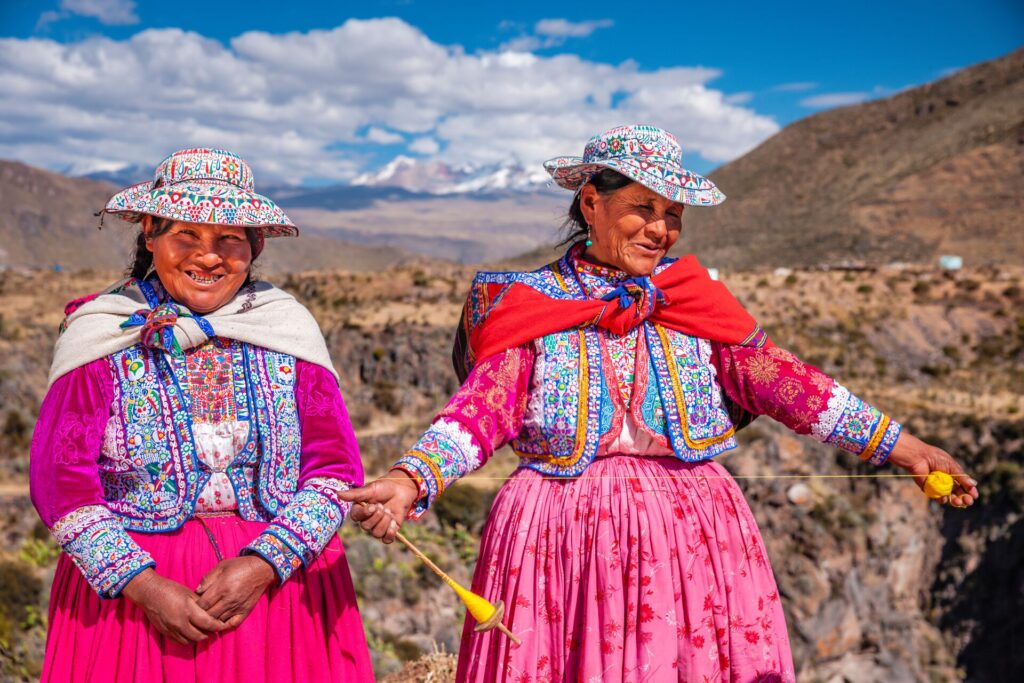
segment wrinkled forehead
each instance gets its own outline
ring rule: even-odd
[[[623,202],[632,203],[651,203],[666,210],[673,206],[677,206],[681,209],[685,209],[685,205],[681,202],[673,201],[652,190],[639,182],[635,181],[613,192],[611,197]]]

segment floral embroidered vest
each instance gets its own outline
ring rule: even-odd
[[[622,408],[617,408],[611,393],[617,390],[610,361],[604,353],[595,325],[550,334],[533,342],[537,356],[523,428],[511,444],[526,467],[555,476],[576,476],[595,458],[602,440],[621,423]],[[710,342],[645,321],[638,330],[638,357],[647,360],[637,365],[636,393],[628,408],[639,428],[664,441],[680,459],[688,461],[706,460],[736,446],[735,429],[710,360]],[[555,299],[586,298],[569,255],[556,262],[530,273],[480,273],[474,282],[466,312],[470,326],[481,322],[489,308],[501,299],[474,301],[474,293],[485,289],[476,285],[523,283]],[[668,258],[659,265],[659,270],[673,263]]]
[[[211,475],[209,467],[198,458],[192,432],[193,402],[209,402],[202,409],[218,411],[218,406],[231,405],[232,418],[250,426],[245,446],[225,470],[236,492],[239,513],[244,519],[269,521],[290,501],[296,490],[299,472],[301,441],[294,387],[296,360],[291,356],[232,340],[223,347],[234,369],[234,381],[225,388],[232,396],[205,395],[191,390],[185,360],[138,344],[108,357],[114,379],[114,400],[98,468],[107,505],[121,517],[127,529],[144,532],[165,532],[178,528],[193,515],[197,499]]]

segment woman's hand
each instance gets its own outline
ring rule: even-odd
[[[225,628],[235,628],[241,624],[267,589],[274,581],[277,575],[272,565],[259,556],[243,556],[222,560],[205,575],[195,591],[199,596],[198,605],[212,617],[224,622]]]
[[[393,542],[402,525],[420,494],[416,482],[403,470],[393,469],[384,477],[362,487],[343,492],[339,494],[342,499],[355,504],[350,513],[353,520],[372,535],[388,544]]]
[[[891,453],[888,461],[901,467],[914,476],[915,483],[923,490],[925,481],[931,471],[943,471],[953,476],[954,486],[952,494],[941,499],[941,503],[947,503],[959,508],[964,508],[973,504],[979,497],[976,481],[965,474],[962,468],[956,460],[943,450],[925,443],[903,430]]]
[[[123,589],[122,594],[143,609],[151,623],[162,633],[180,644],[187,645],[204,640],[209,634],[218,632],[226,628],[223,623],[214,618],[198,605],[198,596],[185,586],[175,581],[160,576],[150,567],[131,580]]]

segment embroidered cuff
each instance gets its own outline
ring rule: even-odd
[[[871,447],[871,443],[869,443],[869,448],[862,453],[860,457],[870,463],[876,466],[881,466],[887,461],[902,431],[901,424],[886,417],[885,424],[880,426],[876,431],[877,444],[872,452]],[[874,438],[872,443],[876,443]]]
[[[408,515],[408,519],[417,520],[423,515],[428,506],[427,501],[430,493],[425,479],[418,469],[416,469],[415,463],[404,462],[408,455],[397,462],[392,468],[403,471],[411,477],[416,484],[418,489],[418,497],[415,505],[410,511]]]
[[[314,478],[307,481],[285,508],[259,536],[242,550],[242,555],[257,554],[273,565],[282,584],[300,567],[309,565],[321,552],[334,535],[348,513],[351,504],[339,499],[336,494],[349,488],[346,482],[329,478]]]
[[[875,465],[882,465],[886,461],[902,430],[901,425],[843,388],[837,395],[845,396],[845,404],[825,442],[852,453]]]
[[[88,582],[101,598],[116,598],[131,579],[148,567],[155,567],[155,560],[137,544],[126,531],[119,518],[105,506],[96,505],[79,508],[58,520],[50,530],[58,543],[80,569]]]
[[[481,466],[481,452],[473,435],[459,422],[440,418],[431,425],[423,435],[393,467],[409,472],[420,486],[421,495],[409,517],[415,519],[420,517],[447,487],[462,477]]]

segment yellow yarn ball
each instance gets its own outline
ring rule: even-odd
[[[924,486],[924,492],[929,498],[936,499],[942,498],[951,494],[953,490],[954,482],[953,478],[947,473],[940,471],[932,471],[927,477]]]

